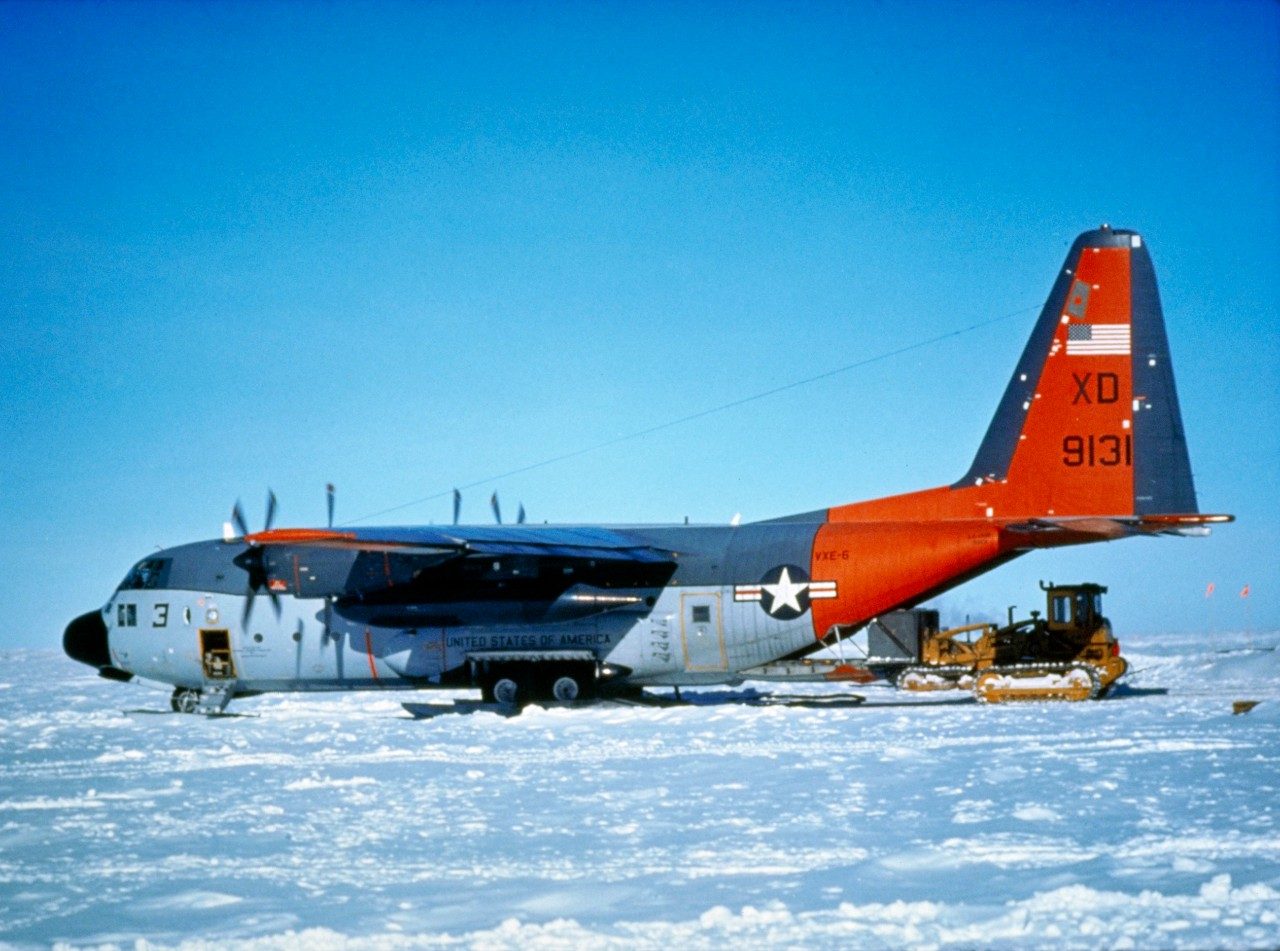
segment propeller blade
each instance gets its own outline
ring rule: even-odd
[[[256,589],[250,588],[247,593],[246,599],[242,615],[242,627],[247,628],[250,620],[254,603],[256,596]]]
[[[497,492],[495,491],[491,497],[491,505],[497,524],[501,525],[502,521],[499,501]]]
[[[453,524],[457,525],[459,521],[462,497],[460,492],[456,487],[453,491]]]
[[[524,524],[526,520],[526,513],[522,502],[519,506],[517,517],[517,524]]]
[[[335,502],[335,486],[331,483],[326,483],[326,490],[327,512],[327,526],[331,529],[333,525]]]
[[[232,522],[239,536],[244,537],[249,533],[247,527],[240,501],[238,499],[233,508],[231,515]]]
[[[273,491],[269,490],[268,493],[265,522],[263,531],[269,531],[273,523],[276,511],[277,501]]]
[[[277,592],[268,588],[268,595],[276,619],[279,620],[282,609],[280,596]]]

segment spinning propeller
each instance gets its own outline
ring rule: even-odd
[[[246,571],[248,578],[248,590],[241,623],[247,628],[258,591],[265,590],[270,600],[277,620],[281,614],[280,596],[270,588],[265,559],[266,553],[263,547],[250,543],[248,548],[233,559],[234,563]],[[231,519],[236,531],[244,539],[249,533],[241,504],[238,499],[232,510]],[[274,520],[277,504],[275,493],[269,490],[263,532],[270,530]]]
[[[258,593],[265,590],[278,621],[283,611],[279,594],[271,589],[266,560],[267,552],[263,545],[247,542],[248,548],[233,559],[235,564],[245,570],[248,576],[248,590],[241,622],[247,629]],[[231,514],[231,524],[240,538],[244,539],[250,534],[241,503],[237,500]],[[322,647],[331,639],[332,598],[326,597],[325,602],[321,640]],[[277,497],[269,489],[266,506],[266,511],[262,533],[272,529],[277,508]],[[336,490],[332,483],[326,483],[327,526],[332,529],[334,519]],[[298,645],[298,661],[300,664],[302,639],[304,628],[303,621],[299,618],[293,638]]]

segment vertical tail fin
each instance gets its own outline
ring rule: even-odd
[[[1070,251],[969,471],[953,488],[1002,482],[1009,497],[1004,504],[1025,514],[1070,515],[1106,515],[1196,513],[1196,499],[1154,272],[1144,241],[1136,232],[1103,227],[1079,236]]]
[[[1071,248],[968,473],[951,486],[829,508],[830,521],[1065,518],[1167,516],[1151,521],[1183,525],[1223,519],[1199,515],[1154,271],[1145,244],[1136,232],[1105,227],[1079,235]]]

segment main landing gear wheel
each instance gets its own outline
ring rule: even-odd
[[[552,687],[552,695],[555,700],[565,702],[573,701],[579,698],[581,691],[578,681],[572,676],[566,675],[557,678]]]
[[[595,697],[597,690],[597,673],[595,662],[512,662],[493,665],[478,678],[483,701],[511,707],[521,707],[527,704],[548,701],[565,703],[586,701]]]
[[[197,710],[201,697],[201,691],[197,689],[179,687],[174,689],[170,699],[171,708],[174,712],[185,713],[193,713]]]
[[[507,705],[515,705],[519,701],[521,692],[519,683],[511,677],[501,677],[494,682],[492,689],[492,694],[495,702]]]

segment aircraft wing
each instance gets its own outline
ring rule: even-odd
[[[619,532],[596,527],[496,526],[470,526],[463,528],[445,529],[433,527],[396,527],[341,530],[307,529],[278,529],[244,536],[250,545],[277,546],[300,546],[366,552],[380,552],[425,555],[505,555],[610,560],[649,563],[674,562],[674,554],[647,546]]]
[[[668,582],[676,567],[676,553],[651,547],[624,533],[599,527],[519,526],[407,527],[340,529],[276,529],[246,536],[245,566],[267,591],[332,600],[338,614],[354,622],[395,627],[522,624],[569,622],[588,616],[622,610],[647,610],[646,600]]]

